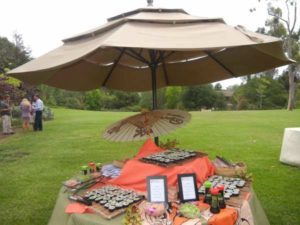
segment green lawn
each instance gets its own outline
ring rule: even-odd
[[[97,161],[105,163],[110,162],[114,159],[120,159],[132,156],[137,152],[143,142],[115,143],[106,141],[101,138],[101,133],[106,126],[117,120],[132,114],[133,113],[79,111],[63,109],[55,109],[55,120],[44,124],[45,128],[44,132],[32,132],[22,133],[0,140],[0,225],[41,225],[46,224],[52,212],[61,183],[78,171],[81,165],[91,161]],[[186,126],[164,138],[175,138],[180,142],[179,146],[186,148],[205,151],[213,158],[217,155],[221,155],[233,161],[243,161],[247,163],[249,169],[254,175],[254,188],[263,206],[272,225],[293,225],[300,224],[300,169],[284,165],[279,162],[279,158],[284,128],[289,127],[300,127],[300,109],[292,112],[275,110],[271,111],[208,112],[193,112],[191,122]]]

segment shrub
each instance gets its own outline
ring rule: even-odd
[[[54,118],[54,113],[51,109],[50,107],[44,107],[43,116],[43,118],[45,121],[49,120],[53,120]]]

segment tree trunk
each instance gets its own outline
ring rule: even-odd
[[[288,103],[287,110],[293,110],[295,106],[295,75],[293,69],[293,65],[289,65],[288,67],[289,85],[289,92]],[[292,45],[291,40],[292,42],[290,35],[288,37],[287,43],[288,57],[291,58],[292,58]]]
[[[288,69],[289,81],[289,92],[288,105],[287,109],[291,111],[292,110],[294,109],[295,105],[295,76],[293,72],[292,65],[289,65]]]

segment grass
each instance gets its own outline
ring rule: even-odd
[[[132,114],[123,112],[101,112],[81,111],[62,109],[55,109],[55,121],[45,122],[45,130],[41,132],[34,132],[20,133],[0,140],[0,225],[39,225],[46,224],[51,215],[61,183],[78,171],[81,165],[91,161],[108,163],[115,159],[120,159],[132,156],[137,152],[143,142],[115,143],[101,139],[101,133],[105,127],[119,119],[123,118]],[[254,175],[254,188],[261,202],[272,225],[293,225],[300,224],[300,168],[288,166],[280,163],[279,158],[283,134],[285,127],[300,127],[300,109],[290,112],[283,110],[268,111],[204,112],[192,112],[192,121],[186,126],[169,135],[162,138],[163,140],[176,138],[179,142],[181,147],[207,152],[212,160],[217,155],[221,155],[233,161],[243,161],[247,163],[249,169]]]

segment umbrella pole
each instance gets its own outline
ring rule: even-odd
[[[158,108],[157,103],[157,89],[156,72],[157,67],[154,63],[150,66],[151,70],[152,84],[152,110],[154,110]],[[158,147],[159,143],[159,139],[160,138],[156,137],[154,139],[155,141],[155,143]]]

